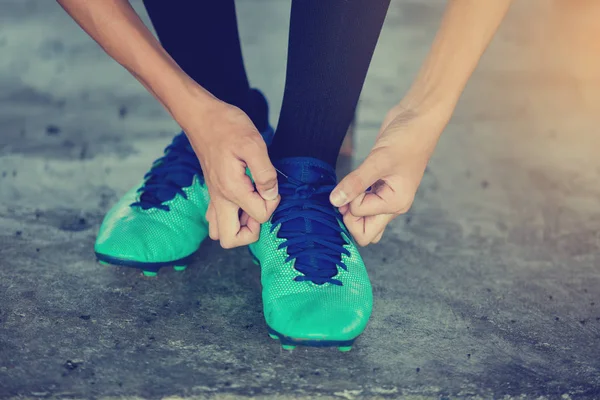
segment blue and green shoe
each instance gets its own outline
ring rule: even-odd
[[[137,268],[142,270],[145,276],[155,276],[161,267],[172,266],[179,271],[184,270],[192,257],[208,234],[208,224],[205,217],[210,199],[199,162],[184,132],[175,136],[172,142],[165,150],[163,157],[156,160],[142,182],[126,193],[106,215],[100,228],[95,245],[95,253],[99,263]],[[269,127],[261,134],[269,145],[274,133],[273,128]]]
[[[264,313],[270,336],[279,340],[284,349],[292,349],[298,345],[324,347],[337,347],[342,351],[349,351],[355,340],[364,330],[370,317],[372,309],[372,289],[364,263],[353,240],[342,221],[342,216],[329,200],[329,196],[336,184],[336,176],[333,168],[320,160],[304,157],[283,159],[274,164],[280,173],[278,178],[281,201],[270,220],[261,226],[260,239],[249,247],[255,260],[261,267],[261,276]]]

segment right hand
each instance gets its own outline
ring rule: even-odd
[[[259,240],[260,224],[266,222],[274,211],[280,200],[277,183],[277,173],[269,158],[265,142],[248,116],[237,107],[216,100],[208,107],[204,107],[205,112],[198,114],[197,119],[183,127],[200,161],[211,200],[206,216],[209,224],[209,236],[214,240],[219,240],[222,248],[231,248],[249,244]],[[246,172],[246,166],[250,170],[254,184]]]

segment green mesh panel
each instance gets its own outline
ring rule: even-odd
[[[311,282],[298,282],[292,279],[303,274],[293,268],[294,261],[284,262],[287,257],[287,250],[277,248],[284,240],[277,237],[278,227],[271,233],[271,222],[262,225],[259,241],[250,245],[251,251],[260,262],[264,314],[268,326],[281,334],[297,339],[335,341],[352,340],[362,333],[370,317],[372,309],[372,289],[364,263],[353,241],[348,240],[351,244],[345,246],[350,252],[350,257],[342,255],[342,260],[347,267],[347,272],[339,267],[336,278],[342,282],[342,286],[330,284],[318,285]]]
[[[164,203],[170,207],[170,212],[154,208],[147,210],[137,207],[131,207],[129,205],[139,200],[137,190],[141,184],[127,192],[111,210],[106,215],[101,226],[95,245],[95,252],[124,260],[139,262],[167,262],[180,259],[190,255],[196,251],[202,242],[208,235],[208,226],[205,216],[209,201],[209,195],[205,184],[201,183],[199,178],[195,177],[191,186],[183,188],[188,197],[187,199],[178,194],[172,199]]]

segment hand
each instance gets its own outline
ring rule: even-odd
[[[411,109],[398,105],[389,112],[383,123],[375,144],[369,155],[359,167],[344,178],[333,191],[330,198],[331,203],[339,208],[347,227],[358,244],[362,246],[379,242],[388,223],[398,216],[408,211],[411,206],[417,189],[423,176],[427,164],[439,137],[451,114],[449,110],[437,110],[423,114]]]
[[[215,100],[209,107],[205,106],[195,121],[191,121],[184,128],[196,153],[199,157],[211,200],[206,216],[209,223],[209,236],[214,240],[219,240],[222,248],[231,248],[248,244],[258,240],[261,224],[269,219],[279,202],[276,171],[269,159],[266,144],[252,122],[244,112],[234,106]],[[246,166],[250,170],[254,183],[246,174]]]

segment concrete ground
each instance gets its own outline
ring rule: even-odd
[[[288,353],[268,338],[261,311],[259,272],[243,248],[227,252],[208,242],[186,272],[167,271],[150,280],[133,270],[98,266],[91,251],[101,219],[113,202],[140,178],[178,128],[135,80],[107,57],[51,0],[0,0],[0,398],[231,398],[254,395],[266,398],[512,398],[600,398],[600,165],[599,150],[600,94],[599,2],[518,0],[471,81],[433,157],[411,212],[393,222],[383,241],[362,251],[374,286],[375,303],[372,321],[351,352],[300,348]],[[385,113],[403,95],[428,48],[443,10],[443,1],[394,0],[363,92],[358,116],[357,161],[367,153]],[[265,90],[272,102],[275,123],[283,89],[289,0],[240,0],[238,9],[247,65],[253,84]]]

